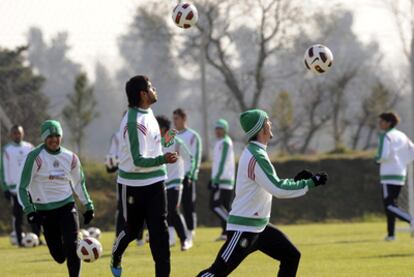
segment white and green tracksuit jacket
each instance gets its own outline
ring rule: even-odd
[[[250,142],[245,148],[240,158],[237,175],[235,196],[227,223],[227,230],[252,232],[257,233],[263,231],[265,227],[269,222],[272,202],[272,196],[279,198],[293,198],[303,196],[307,192],[309,187],[314,187],[313,180],[307,180],[295,181],[292,179],[279,179],[273,166],[270,161],[266,151],[266,146],[256,142]]]
[[[375,158],[378,163],[380,163],[380,177],[381,183],[400,185],[404,185],[406,178],[407,170],[407,166],[414,158],[414,145],[408,137],[402,132],[394,128],[379,135],[377,154]]]
[[[198,133],[194,130],[190,128],[186,128],[179,132],[176,136],[182,139],[187,147],[190,151],[192,155],[195,160],[195,167],[192,167],[192,163],[191,160],[185,160],[185,175],[194,181],[198,179],[199,168],[201,163],[202,153],[202,142],[200,137]]]
[[[220,189],[233,189],[234,185],[235,169],[235,163],[234,156],[233,143],[230,137],[227,134],[225,137],[217,141],[214,148],[213,160],[212,169],[212,183],[217,184]]]
[[[176,163],[171,164],[167,164],[167,175],[168,177],[166,181],[166,185],[167,189],[173,188],[178,186],[182,186],[182,182],[185,176],[184,160],[190,160],[192,165],[191,171],[195,166],[195,160],[192,156],[189,150],[181,139],[177,137],[174,138],[174,143],[168,147],[163,147],[163,153],[172,152],[178,152],[178,159]]]
[[[129,108],[121,122],[120,130],[121,134],[119,144],[119,148],[118,183],[130,186],[145,186],[153,184],[160,181],[166,180],[167,176],[166,172],[165,159],[162,152],[161,137],[158,123],[151,109]]]
[[[86,188],[84,175],[80,161],[76,154],[62,147],[58,152],[50,153],[42,143],[28,154],[24,164],[20,183],[18,186],[18,199],[25,213],[29,213],[38,210],[49,210],[56,209],[74,201],[73,192],[77,195],[82,204],[86,206],[86,209],[93,209],[93,205]]]
[[[5,191],[9,190],[12,194],[16,194],[16,190],[17,186],[20,182],[21,171],[25,160],[27,155],[34,147],[31,143],[23,141],[18,144],[14,142],[5,145],[3,149],[2,161],[1,168],[1,177],[2,189]]]

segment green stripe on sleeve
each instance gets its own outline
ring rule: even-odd
[[[305,188],[306,186],[311,187],[315,186],[312,180],[305,180],[295,181],[292,179],[280,179],[277,174],[273,166],[268,159],[265,150],[253,143],[248,144],[248,148],[251,153],[255,158],[258,165],[264,172],[268,178],[270,182],[274,184],[277,187],[284,190],[297,190]]]
[[[0,164],[0,169],[1,177],[0,175],[1,180],[0,181],[2,190],[5,191],[7,191],[9,189],[5,179],[5,174],[4,170],[5,170],[4,166],[4,162],[5,156],[4,150],[3,149]]]
[[[79,168],[81,177],[81,185],[82,191],[87,202],[86,202],[85,206],[87,210],[93,210],[94,208],[93,203],[90,197],[86,188],[86,183],[83,169],[81,165],[79,160],[78,159],[79,164]]]
[[[381,159],[384,145],[385,136],[386,134],[384,133],[379,135],[379,141],[378,146],[377,153],[375,157],[375,160],[378,161]]]
[[[227,155],[228,154],[229,144],[228,137],[226,136],[223,142],[223,146],[221,155],[220,159],[219,168],[217,173],[213,180],[213,183],[218,184],[224,169],[224,165],[226,161]]]
[[[163,155],[153,158],[145,158],[140,154],[139,147],[139,141],[137,127],[137,117],[138,109],[130,108],[128,111],[128,120],[127,124],[128,136],[130,144],[130,150],[134,165],[138,167],[152,167],[159,166],[166,163],[166,161]]]
[[[35,211],[35,208],[32,203],[28,192],[28,188],[30,185],[32,178],[34,174],[33,172],[33,168],[35,164],[35,160],[44,147],[43,143],[36,148],[29,153],[25,161],[24,167],[23,167],[21,179],[18,191],[19,200],[23,207],[23,210],[26,214]]]
[[[201,162],[201,158],[202,146],[201,139],[198,133],[193,130],[192,131],[193,133],[196,137],[196,152],[194,156],[196,165],[192,173],[191,174],[193,180],[197,180],[198,178],[199,169]]]
[[[191,166],[189,172],[185,174],[191,179],[192,179],[192,175],[195,170],[196,165],[196,161],[191,152],[184,142],[183,140],[178,137],[175,137],[175,140],[179,147],[181,154],[181,156],[185,159],[190,159]]]

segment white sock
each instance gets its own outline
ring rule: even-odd
[[[176,243],[175,242],[175,230],[173,226],[169,226],[168,228],[169,232],[169,240],[170,244]]]

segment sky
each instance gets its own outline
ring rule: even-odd
[[[121,64],[117,46],[117,38],[125,32],[132,19],[137,6],[145,2],[141,0],[6,0],[0,0],[0,10],[2,15],[0,19],[0,47],[14,47],[25,43],[28,29],[32,26],[39,27],[47,40],[58,32],[66,30],[69,34],[69,42],[72,47],[69,56],[83,65],[85,70],[93,76],[94,66],[97,61],[109,66],[109,70],[115,70]],[[394,22],[389,12],[385,9],[383,0],[337,0],[338,3],[355,11],[355,31],[365,43],[373,39],[377,40],[385,54],[385,59],[390,62],[398,60],[400,42],[396,31]],[[306,0],[310,2],[325,2],[333,3],[329,0]],[[166,0],[173,6],[174,0]]]

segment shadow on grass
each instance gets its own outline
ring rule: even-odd
[[[399,253],[394,253],[396,254],[379,255],[365,257],[361,257],[364,259],[370,259],[387,258],[399,258],[410,257],[414,257],[414,253],[407,253],[403,254]]]
[[[365,239],[363,240],[350,240],[336,241],[330,242],[312,243],[298,243],[298,245],[303,246],[310,246],[325,245],[344,244],[354,244],[365,243],[369,243],[378,242],[378,240],[376,239]]]

